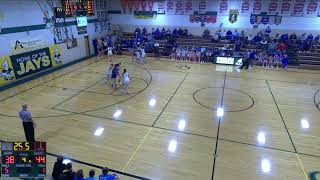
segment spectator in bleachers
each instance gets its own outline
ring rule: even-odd
[[[59,175],[62,173],[65,168],[65,164],[63,164],[63,158],[64,157],[60,156],[56,158],[58,159],[57,160],[54,165],[52,173],[52,176],[54,180],[58,180]]]
[[[58,180],[74,180],[75,175],[75,171],[74,173],[72,169],[72,164],[70,163],[68,163],[62,173],[62,174],[59,175]]]
[[[161,31],[161,37],[163,40],[166,36],[166,31],[164,27],[163,27]]]
[[[229,40],[232,35],[232,31],[230,29],[226,32],[226,36]]]
[[[124,38],[122,38],[121,43],[122,48],[128,48],[128,41]]]
[[[284,33],[286,34],[281,35],[281,40],[285,42],[288,42],[289,38],[289,37],[288,33]]]
[[[85,180],[84,177],[83,170],[81,169],[79,169],[75,174],[74,180]]]
[[[209,38],[210,36],[210,31],[208,29],[204,29],[206,30],[203,32],[203,38]]]
[[[317,35],[314,40],[315,45],[318,45],[320,39],[320,35]]]
[[[128,48],[133,48],[134,46],[134,40],[130,38],[129,37],[128,44]]]
[[[188,29],[185,28],[183,31],[183,36],[186,37],[188,36]]]
[[[159,49],[160,44],[156,41],[154,44],[154,52],[156,57],[159,57],[160,56]]]
[[[110,180],[119,179],[119,177],[116,173],[110,174],[109,173],[109,169],[106,167],[105,166],[102,170],[102,173],[99,177],[100,180]]]
[[[178,37],[178,32],[176,28],[174,28],[172,34],[172,35],[174,38]]]
[[[92,168],[89,172],[89,176],[85,179],[88,180],[96,180],[95,175],[95,170],[93,169]]]
[[[312,41],[313,39],[313,35],[311,33],[307,36],[307,40],[311,40]]]
[[[295,44],[297,39],[297,35],[294,33],[290,35],[289,40],[290,38],[290,43]]]
[[[170,37],[171,36],[171,32],[169,28],[168,28],[166,32],[166,37]]]
[[[237,30],[236,28],[232,35],[236,37],[234,38],[238,38],[239,34],[237,31]]]
[[[181,37],[183,36],[183,32],[182,28],[179,28],[178,32],[178,36]]]
[[[300,41],[303,41],[307,39],[306,34],[307,33],[303,33],[299,38]]]
[[[160,35],[160,31],[158,27],[157,27],[155,31],[155,36],[154,37],[155,39],[159,39],[161,34]]]
[[[265,31],[266,36],[269,37],[269,36],[271,32],[271,30],[270,26],[267,26],[266,30]]]
[[[147,29],[144,27],[143,26],[142,35],[147,35]]]
[[[140,28],[138,26],[135,30],[135,34],[140,34]]]

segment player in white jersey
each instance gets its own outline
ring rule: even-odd
[[[107,50],[107,54],[109,58],[110,61],[113,61],[113,50],[112,52],[113,48],[110,46],[108,46]]]
[[[129,94],[128,91],[130,79],[129,74],[126,69],[124,69],[122,75],[122,82],[124,93]]]

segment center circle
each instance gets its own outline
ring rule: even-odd
[[[213,110],[217,110],[221,105],[222,100],[223,102],[223,107],[225,112],[238,112],[247,110],[254,106],[254,99],[248,94],[240,90],[230,88],[216,87],[205,87],[207,88],[202,88],[197,90],[193,95],[194,100],[200,105],[204,107]]]

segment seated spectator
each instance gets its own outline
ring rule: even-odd
[[[124,38],[122,38],[121,43],[122,48],[128,48],[128,43],[126,39]]]
[[[142,31],[142,35],[147,35],[147,29],[144,27]]]
[[[95,170],[93,169],[92,168],[89,172],[89,176],[85,179],[88,180],[96,180],[95,175]]]
[[[65,168],[62,173],[62,174],[59,175],[58,179],[61,180],[74,180],[75,175],[75,171],[74,173],[72,169],[72,165],[73,164],[69,163],[65,166]]]
[[[265,31],[265,32],[268,36],[271,32],[271,30],[270,26],[268,26]]]
[[[236,28],[234,32],[233,33],[233,37],[234,35],[236,39],[239,35],[239,32],[238,34],[237,29]]]
[[[183,36],[186,37],[188,36],[188,29],[184,29],[183,32]]]
[[[62,173],[65,168],[65,164],[63,164],[63,158],[64,157],[61,156],[57,157],[57,160],[54,165],[52,173],[52,176],[54,180],[58,180],[59,175],[62,174]]]
[[[318,44],[320,39],[320,35],[317,35],[314,40],[315,44]]]
[[[281,52],[285,51],[287,47],[285,43],[283,42],[281,42],[277,44],[277,50]]]
[[[276,53],[276,49],[277,47],[275,42],[273,40],[268,46],[268,50],[270,53],[271,54],[275,54]]]
[[[154,37],[155,39],[159,39],[161,34],[160,35],[160,31],[158,27],[157,27],[155,31],[155,36]]]
[[[174,38],[178,37],[178,32],[176,28],[175,27],[172,33],[172,35]]]
[[[170,29],[167,29],[166,34],[167,37],[170,37],[171,36],[171,32]]]
[[[155,31],[154,27],[152,27],[151,34],[154,38],[155,36]]]
[[[263,38],[257,35],[253,37],[253,42],[256,44],[260,43],[262,39]]]
[[[203,33],[203,37],[206,38],[210,37],[210,32],[207,28]]]
[[[230,29],[226,32],[226,36],[230,39],[230,38],[232,35],[232,31]]]
[[[242,39],[245,39],[246,35],[244,29],[243,31],[242,29],[241,34]]]
[[[133,48],[134,46],[134,40],[130,38],[129,37],[128,44],[128,48]]]
[[[310,33],[307,38],[307,40],[313,40],[313,35]]]
[[[100,180],[110,180],[119,179],[119,176],[118,175],[114,173],[112,174],[107,174],[109,173],[109,169],[106,167],[105,166],[102,170],[102,173],[99,177]]]
[[[306,34],[307,33],[303,33],[299,38],[300,41],[303,41],[307,39]]]
[[[179,36],[183,36],[183,32],[182,28],[179,28],[178,33]]]
[[[284,33],[286,34],[281,35],[281,40],[287,42],[289,39],[288,33]]]
[[[75,175],[74,180],[85,180],[84,177],[83,170],[81,169],[77,171]]]
[[[161,37],[164,38],[166,37],[166,31],[164,27],[163,27],[161,31]]]
[[[138,26],[135,30],[136,35],[137,34],[140,34],[140,28]]]
[[[289,40],[290,38],[290,43],[293,44],[295,44],[297,39],[297,35],[294,33],[290,35]]]

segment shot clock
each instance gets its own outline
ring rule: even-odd
[[[1,177],[45,177],[46,175],[46,142],[1,142]]]

